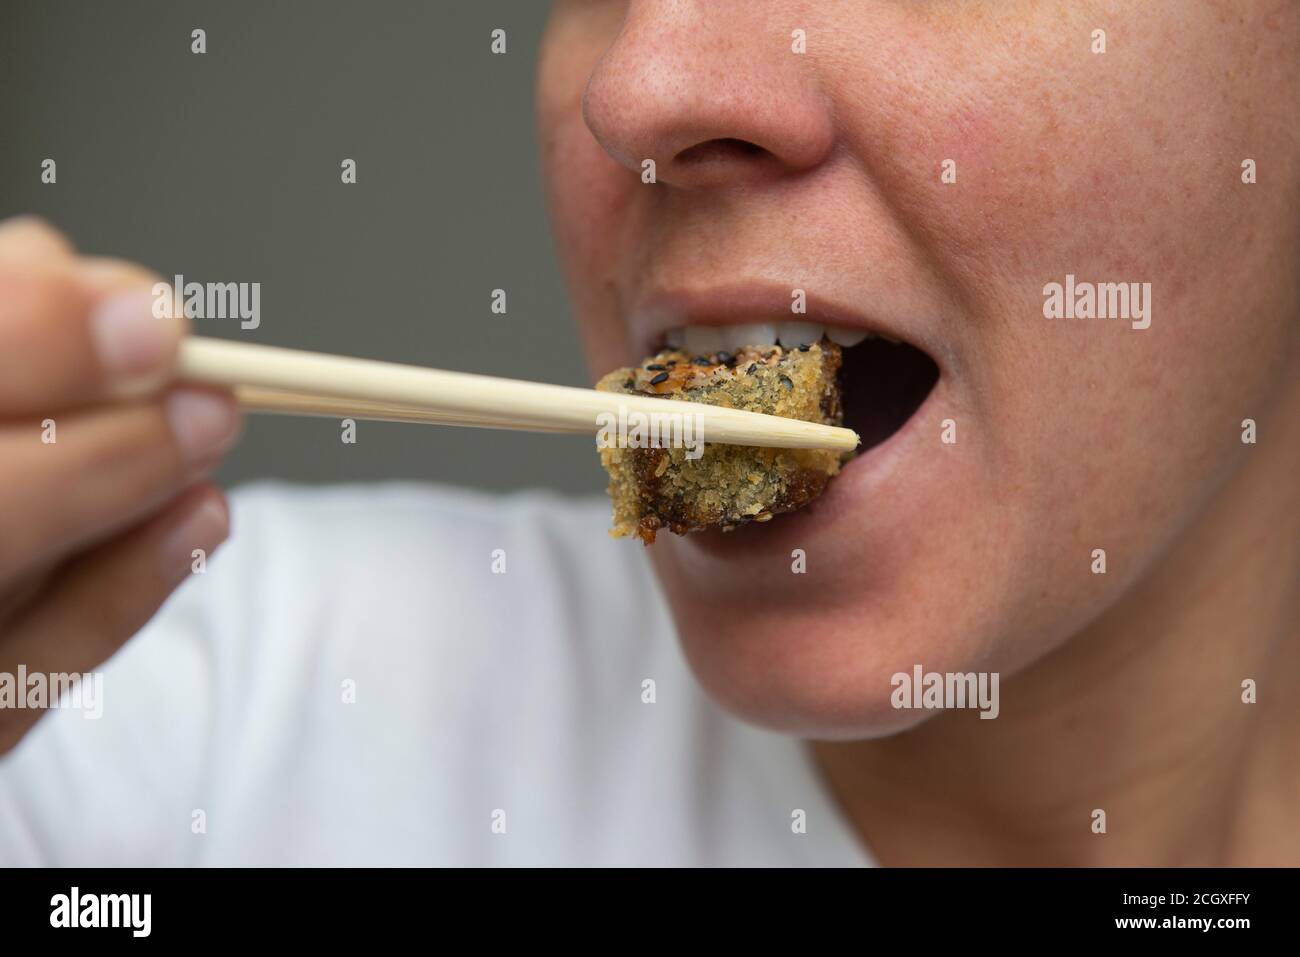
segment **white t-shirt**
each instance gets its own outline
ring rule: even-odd
[[[744,726],[707,700],[686,667],[641,544],[607,538],[608,505],[538,494],[497,497],[409,484],[307,490],[267,483],[235,493],[233,538],[103,670],[101,718],[71,709],[54,710],[0,764],[0,865],[318,865],[858,865],[871,863],[824,789],[801,742]]]

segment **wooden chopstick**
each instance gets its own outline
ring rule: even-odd
[[[350,418],[375,421],[430,424],[524,431],[549,432],[564,432],[568,430],[539,426],[515,425],[503,420],[465,416],[369,401],[283,391],[251,386],[237,386],[234,391],[241,407],[250,412],[272,413],[333,418]]]
[[[705,442],[769,447],[853,450],[859,437],[850,429],[715,406],[501,378],[201,337],[189,337],[181,343],[178,377],[185,381],[235,388],[264,410],[319,415],[350,414],[366,418],[366,410],[394,420],[596,435],[600,427],[599,414],[679,414],[700,425]]]

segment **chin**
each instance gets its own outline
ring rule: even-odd
[[[892,676],[899,671],[911,672],[913,662],[939,661],[939,648],[924,649],[925,640],[901,633],[897,622],[873,628],[839,618],[828,620],[826,615],[774,617],[756,610],[752,615],[728,615],[724,621],[711,621],[694,613],[676,614],[683,651],[698,681],[713,700],[740,719],[766,729],[807,738],[828,740],[874,738],[913,728],[937,712],[897,709],[891,704]]]
[[[916,452],[905,429],[897,444],[848,467],[823,498],[806,509],[732,531],[663,536],[648,549],[671,609],[686,659],[705,691],[721,706],[751,724],[800,737],[829,740],[877,738],[912,729],[940,713],[936,709],[895,707],[896,674],[996,674],[1001,696],[1015,674],[1067,642],[1123,585],[1123,577],[1080,574],[1073,549],[1061,549],[1072,515],[1025,517],[1024,509],[995,509],[974,459],[931,456],[929,467],[910,470],[905,478],[890,465],[905,462]],[[807,557],[803,573],[793,572],[796,551]]]
[[[772,522],[747,541],[746,528],[726,534],[727,542],[709,542],[706,535],[664,539],[651,548],[675,620],[683,652],[698,681],[713,700],[744,721],[777,732],[824,740],[875,738],[912,729],[940,712],[933,710],[894,707],[895,676],[920,666],[925,672],[956,673],[1008,670],[1024,665],[1023,657],[999,637],[1004,633],[987,609],[1000,603],[987,594],[968,589],[965,575],[929,576],[914,569],[925,562],[915,554],[890,572],[852,561],[806,579],[790,574],[788,560],[780,561],[787,542],[771,543],[767,536],[780,523]],[[720,570],[717,548],[738,548],[745,557],[734,569],[747,580],[743,590],[732,592]],[[926,580],[951,582],[951,588],[922,591],[909,583]],[[712,569],[711,578],[701,578],[701,567]]]

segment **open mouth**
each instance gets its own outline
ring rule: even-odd
[[[841,373],[844,417],[843,424],[857,432],[862,442],[859,451],[863,452],[885,441],[902,428],[922,405],[939,379],[940,371],[935,361],[924,351],[905,342],[893,342],[877,337],[869,337],[858,344],[844,349]]]
[[[733,324],[716,326],[694,325],[667,331],[657,347],[677,347],[693,354],[734,353],[747,346],[780,345],[789,350],[817,342],[825,336],[840,346],[843,360],[840,372],[844,426],[857,432],[861,440],[860,454],[885,441],[901,429],[924,403],[940,378],[940,367],[928,353],[906,341],[895,340],[860,330],[808,322]]]
[[[865,453],[899,433],[926,400],[940,378],[940,365],[922,349],[870,330],[809,322],[735,323],[715,325],[697,324],[667,328],[646,339],[653,353],[633,367],[614,369],[595,385],[599,391],[681,400],[854,429],[861,440],[855,454]],[[643,441],[639,432],[597,440],[601,463],[609,474],[615,537],[637,536],[650,545],[661,528],[680,534],[717,528],[727,531],[803,508],[819,498],[853,455],[833,448],[772,448],[697,440],[687,444],[684,426],[680,442]]]

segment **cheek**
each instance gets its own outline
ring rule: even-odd
[[[634,174],[618,165],[600,148],[582,122],[580,112],[574,111],[560,118],[545,132],[543,165],[553,231],[570,298],[593,378],[628,361],[631,349],[622,320],[622,305],[611,277],[617,276],[617,266],[631,254],[623,241],[633,220]]]
[[[1039,24],[1028,5],[1006,4],[1016,15],[1014,25],[958,4],[947,17],[969,19],[963,28],[910,32],[902,20],[877,34],[868,82],[859,63],[855,80],[836,95],[855,150],[957,295],[964,324],[957,376],[970,384],[965,410],[988,477],[1023,476],[1034,527],[1073,536],[1082,530],[1148,529],[1171,515],[1151,502],[1156,487],[1186,510],[1228,462],[1243,409],[1258,407],[1278,375],[1287,346],[1286,307],[1259,277],[1258,263],[1250,251],[1261,231],[1278,241],[1277,195],[1241,185],[1238,156],[1269,154],[1285,177],[1292,168],[1284,142],[1253,122],[1252,105],[1221,78],[1225,60],[1249,59],[1248,38],[1220,38],[1203,25],[1130,6],[1111,11],[1050,11],[1056,22]],[[1043,319],[1044,284],[1064,281],[1068,273],[1081,281],[1150,283],[1152,328],[1138,332],[1122,321]],[[1108,52],[1093,54],[1089,36],[1099,21],[1108,29]],[[955,183],[941,178],[945,159],[955,162]],[[1234,318],[1253,316],[1249,335]],[[1156,67],[1176,54],[1177,69]]]
[[[957,288],[978,305],[982,297],[1027,291],[1035,297],[1045,282],[1082,267],[1164,283],[1163,301],[1175,304],[1199,269],[1248,223],[1244,202],[1227,201],[1238,174],[1238,158],[1266,148],[1253,124],[1248,85],[1225,83],[1225,68],[1258,56],[1248,35],[1221,36],[1206,12],[1178,19],[1140,5],[1040,6],[1008,1],[995,7],[959,3],[937,8],[920,22],[915,11],[887,9],[873,24],[869,44],[836,51],[829,64],[848,145]],[[1107,29],[1107,52],[1092,53],[1090,33],[1101,24]],[[947,160],[956,182],[941,178]]]
[[[620,28],[623,3],[605,2],[598,4],[558,3],[542,46],[538,77],[537,109],[542,175],[556,250],[593,378],[628,360],[628,347],[621,321],[621,305],[612,281],[619,262],[632,252],[620,236],[635,236],[629,229],[632,201],[635,197],[636,176],[605,153],[586,126],[582,110],[583,96],[591,71]]]

